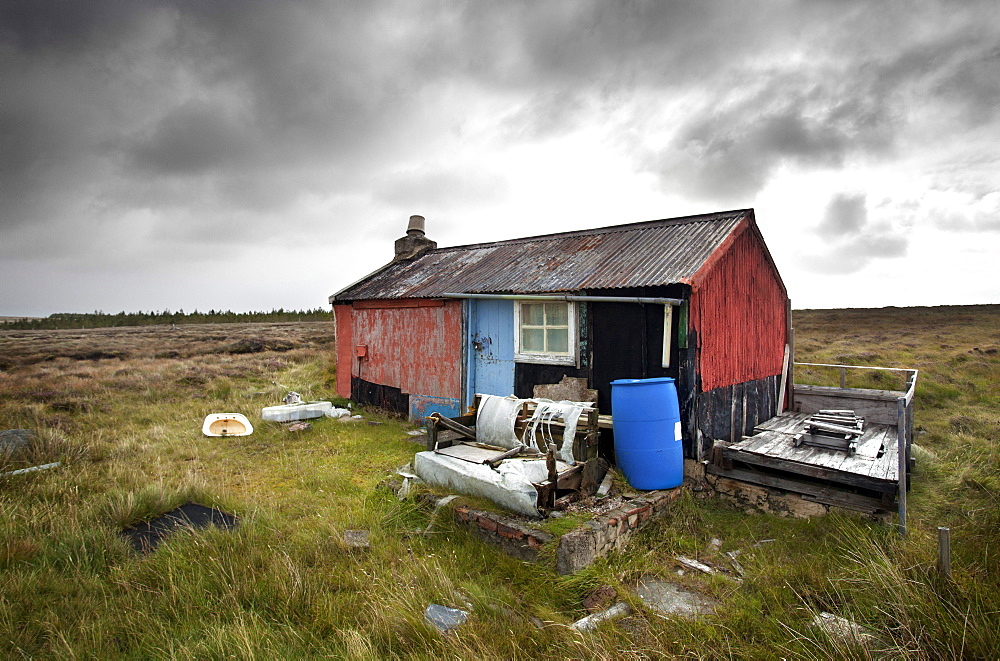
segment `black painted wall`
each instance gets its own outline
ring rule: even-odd
[[[697,395],[698,427],[702,434],[703,456],[706,456],[714,440],[739,441],[743,435],[751,435],[754,426],[775,416],[778,404],[778,391],[780,387],[780,375],[715,389]]]
[[[397,413],[405,416],[409,414],[409,396],[397,388],[369,382],[352,375],[351,380],[351,399],[359,404],[373,406],[391,412]]]

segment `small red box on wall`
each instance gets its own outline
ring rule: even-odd
[[[368,355],[368,349],[367,345],[356,345],[356,356],[359,358],[366,358]]]

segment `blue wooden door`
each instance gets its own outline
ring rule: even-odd
[[[513,300],[470,300],[469,346],[468,354],[470,358],[468,371],[469,383],[468,393],[470,400],[477,393],[505,396],[514,394],[514,313]]]

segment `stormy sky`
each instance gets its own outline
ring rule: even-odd
[[[752,206],[796,308],[1000,303],[1000,13],[995,2],[626,2],[569,0],[530,2],[306,2],[1,0],[0,13],[0,315],[43,315],[63,311],[315,308],[331,294],[388,261],[410,214],[426,215],[428,236],[446,246]]]

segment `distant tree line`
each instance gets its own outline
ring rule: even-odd
[[[273,309],[269,312],[237,312],[217,310],[185,312],[181,309],[175,312],[169,310],[142,312],[122,312],[110,314],[99,311],[88,313],[57,313],[41,319],[26,319],[0,324],[2,329],[33,330],[99,328],[134,326],[228,323],[251,323],[317,321],[331,321],[331,311],[319,307],[311,310],[295,310]]]

